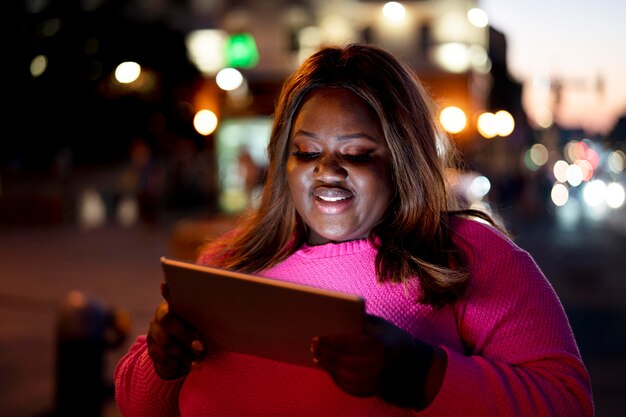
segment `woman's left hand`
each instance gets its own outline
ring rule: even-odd
[[[416,363],[427,361],[416,368],[429,367],[431,355],[426,354],[422,356],[416,346],[424,344],[415,340],[411,335],[385,320],[371,315],[367,318],[365,334],[355,335],[333,335],[314,338],[311,348],[314,362],[329,373],[337,386],[349,394],[362,397],[380,395],[385,399],[386,392],[396,390],[390,384],[395,385],[409,381],[398,381],[405,378],[411,381],[422,381],[416,388],[414,383],[409,383],[412,389],[409,393],[410,399],[419,402],[423,389],[423,375],[415,375]],[[409,401],[409,406],[413,406],[413,401]]]

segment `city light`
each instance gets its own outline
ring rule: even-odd
[[[606,194],[606,202],[608,206],[614,209],[620,208],[624,205],[625,199],[625,191],[623,186],[620,183],[614,182],[607,185]]]
[[[383,9],[382,7],[382,12],[386,19],[396,22],[401,21],[406,17],[406,11],[405,7],[401,4],[395,1],[391,1],[384,4]]]
[[[489,22],[488,16],[486,12],[479,8],[473,8],[467,11],[467,16],[469,21],[473,25],[479,28],[486,28]]]
[[[546,147],[542,144],[534,144],[530,150],[530,157],[533,162],[539,167],[545,165],[547,162],[549,157],[549,153]]]
[[[138,63],[129,61],[128,62],[124,62],[118,65],[115,71],[115,78],[119,83],[124,84],[129,84],[137,80],[141,73],[141,67]]]
[[[458,107],[454,106],[450,106],[443,109],[440,114],[439,119],[442,126],[447,132],[455,134],[461,132],[466,126],[467,122],[467,118],[463,110]]]
[[[569,166],[569,165],[566,161],[562,160],[559,160],[554,164],[553,169],[553,173],[557,181],[563,183],[567,182],[567,173]]]
[[[236,89],[242,85],[244,80],[243,76],[239,70],[232,68],[224,68],[217,73],[215,79],[218,86],[223,90],[227,91],[231,91]]]
[[[620,150],[612,151],[609,155],[607,161],[608,167],[611,172],[615,174],[621,173],[624,169],[626,165],[626,155]]]
[[[583,197],[586,204],[590,207],[594,207],[598,206],[605,201],[607,189],[606,185],[603,181],[599,180],[595,180],[586,184],[583,189]]]
[[[48,65],[48,61],[46,55],[38,55],[31,60],[30,68],[30,72],[33,77],[38,77],[42,75],[46,70]]]
[[[569,198],[569,193],[568,189],[563,183],[557,183],[553,185],[551,192],[551,197],[552,201],[555,205],[559,207],[564,206],[568,202]]]
[[[188,57],[203,74],[210,76],[216,74],[219,70],[225,66],[223,50],[226,36],[224,31],[216,29],[204,29],[190,32],[185,39],[185,43]]]
[[[216,114],[210,110],[204,109],[197,112],[195,116],[193,121],[194,127],[198,133],[206,136],[212,134],[216,129],[218,124],[218,120]]]

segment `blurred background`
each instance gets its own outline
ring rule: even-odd
[[[0,416],[119,415],[111,396],[112,368],[137,335],[144,332],[159,298],[160,255],[193,260],[202,241],[230,229],[243,209],[254,205],[267,167],[265,152],[275,100],[286,77],[304,58],[323,45],[358,41],[381,45],[409,62],[438,104],[440,122],[462,152],[466,170],[450,174],[458,193],[472,205],[492,212],[534,257],[561,297],[592,379],[598,417],[622,416],[626,405],[626,209],[624,203],[626,152],[626,5],[622,0],[602,1],[425,0],[394,2],[371,0],[131,0],[23,0],[3,3],[2,71],[4,81],[0,151],[0,397]]]

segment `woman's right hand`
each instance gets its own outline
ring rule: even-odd
[[[205,356],[206,351],[202,336],[198,331],[169,309],[169,304],[167,300],[167,288],[162,286],[161,291],[165,298],[158,306],[150,323],[147,335],[148,353],[153,362],[155,370],[159,377],[165,380],[173,380],[188,374],[193,367],[198,365],[199,361]]]

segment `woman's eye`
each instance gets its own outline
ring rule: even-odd
[[[361,154],[345,154],[344,158],[352,162],[368,162],[373,160],[373,156],[372,153],[365,153]]]
[[[319,152],[308,152],[300,151],[296,151],[291,154],[297,158],[307,160],[313,159],[319,156]]]

